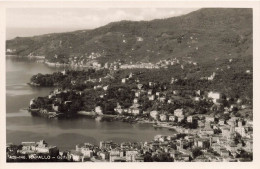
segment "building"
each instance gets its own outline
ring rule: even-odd
[[[177,109],[174,111],[174,115],[178,117],[183,117],[184,116],[183,113],[183,109]]]
[[[195,139],[194,140],[194,145],[195,147],[199,147],[203,148],[203,149],[211,147],[210,146],[210,139],[201,138],[197,138]]]
[[[149,97],[148,95],[148,99],[151,101],[155,100],[155,96],[154,95],[150,95]]]
[[[229,151],[225,150],[227,149],[222,148],[221,147],[219,155],[220,153],[221,157],[227,158],[228,156],[229,158]]]
[[[151,110],[150,115],[153,119],[157,120],[158,112],[156,111],[152,111]]]
[[[170,115],[169,117],[169,121],[175,121],[176,119],[177,118],[173,115]]]
[[[138,152],[136,151],[126,151],[126,161],[128,162],[132,162],[137,161],[135,159],[138,154]]]
[[[159,98],[160,103],[161,102],[165,102],[166,98],[163,96]]]
[[[123,112],[123,110],[122,107],[118,104],[120,103],[117,103],[117,107],[113,109],[115,110],[114,111],[120,114],[124,113]]]
[[[225,125],[225,119],[219,119],[219,120],[218,124],[222,126]]]
[[[95,112],[99,115],[103,115],[103,112],[101,107],[100,106],[96,106],[98,107],[95,107]]]
[[[100,141],[100,147],[99,145],[100,149],[111,149],[114,144],[112,141]]]
[[[109,158],[109,153],[107,152],[100,152],[99,156],[100,156],[102,160],[108,160]]]
[[[215,105],[220,98],[220,93],[216,92],[209,92],[208,94],[208,98],[211,98],[214,104],[215,102]]]
[[[82,153],[84,157],[88,157],[89,158],[93,157],[93,150],[91,150],[95,147],[94,146],[88,143],[86,143],[82,146],[78,145],[76,145],[76,151],[81,152]]]
[[[192,116],[188,116],[187,118],[187,122],[192,123],[193,121],[193,117]]]
[[[140,92],[138,91],[139,92],[135,92],[135,97],[140,97]]]
[[[185,116],[184,118],[184,114],[183,116],[179,116],[178,118],[178,122],[182,122],[180,121],[184,120]]]
[[[70,158],[71,159],[76,162],[83,162],[84,158],[82,153],[74,150],[70,151],[70,156],[69,154]]]
[[[213,116],[206,116],[205,118],[206,122],[211,123],[209,122],[214,122],[215,121],[215,117]]]
[[[121,151],[117,150],[114,149],[110,151],[110,157],[109,155],[110,162],[114,162],[121,159],[120,156],[120,152]]]
[[[159,115],[160,121],[166,122],[164,121],[167,121],[167,115],[165,114],[161,114]]]
[[[36,149],[36,142],[23,142],[21,143],[22,147],[22,151],[35,151]]]
[[[141,112],[139,108],[134,107],[134,108],[131,109],[131,113],[134,115],[140,115],[140,111]]]
[[[126,78],[123,78],[122,81],[122,83],[126,83]]]

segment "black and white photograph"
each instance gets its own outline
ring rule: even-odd
[[[47,6],[11,6],[5,8],[5,32],[3,61],[5,78],[2,84],[6,92],[1,94],[5,100],[3,113],[5,145],[2,145],[5,163],[35,163],[72,163],[103,162],[107,163],[122,162],[166,162],[170,163],[201,162],[246,162],[251,163],[255,160],[253,135],[255,119],[254,99],[256,90],[253,90],[253,62],[255,58],[253,50],[255,30],[254,16],[259,18],[259,10],[250,5],[245,7],[191,6],[141,6],[136,5],[130,7],[114,5],[70,7],[65,5]]]

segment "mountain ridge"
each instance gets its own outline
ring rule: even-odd
[[[102,56],[96,59],[101,62],[112,62],[116,60],[120,60],[127,63],[132,62],[144,61],[149,62],[156,62],[161,59],[180,58],[190,58],[196,62],[213,61],[217,58],[224,58],[233,55],[231,58],[252,57],[252,9],[245,8],[241,9],[209,8],[203,8],[185,15],[163,19],[157,19],[150,21],[123,21],[113,22],[98,28],[90,30],[80,30],[71,32],[48,34],[30,37],[18,37],[14,39],[6,41],[6,49],[15,49],[14,54],[23,56],[30,55],[43,55],[51,61],[55,61],[54,56],[59,55],[66,58],[77,57],[87,57],[92,53],[98,53]]]

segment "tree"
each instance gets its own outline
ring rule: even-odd
[[[193,149],[192,148],[192,152],[193,158],[195,158],[203,154],[204,153],[200,150],[202,149],[197,147]]]

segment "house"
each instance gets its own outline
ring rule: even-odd
[[[89,158],[93,157],[93,150],[92,150],[94,146],[88,143],[86,143],[82,146],[78,145],[76,145],[76,151],[81,152],[82,153],[84,157],[88,157]]]
[[[150,88],[147,93],[148,95],[152,95],[152,90]]]
[[[136,97],[133,101],[135,104],[138,103],[138,99]]]
[[[159,100],[161,102],[165,102],[166,98],[164,97],[160,97]]]
[[[178,155],[179,156],[181,153],[179,151],[172,149],[169,151],[170,157],[173,157],[171,158],[176,159]]]
[[[155,97],[154,95],[150,95],[149,97],[148,95],[148,99],[151,101],[152,101],[156,98]]]
[[[95,107],[95,111],[97,114],[98,115],[103,115],[103,112],[101,107],[100,106],[96,106],[98,107]]]
[[[229,155],[229,151],[225,150],[227,149],[222,148],[221,147],[220,152],[221,157],[228,157]]]
[[[177,89],[176,91],[175,89],[173,92],[174,95],[177,95],[178,93]]]
[[[184,114],[183,116],[178,116],[178,122],[182,122],[180,121],[184,120],[185,116],[184,118]]]
[[[61,73],[64,75],[68,74],[66,73],[68,72],[64,69]]]
[[[156,92],[156,96],[159,96],[160,94],[160,92]]]
[[[187,122],[192,123],[193,121],[193,116],[188,116],[187,118]]]
[[[109,153],[107,152],[100,152],[99,156],[100,156],[102,160],[106,160],[109,159]]]
[[[174,111],[174,115],[178,117],[183,117],[184,116],[183,113],[183,109],[177,109]]]
[[[120,152],[121,151],[117,150],[114,149],[110,151],[110,158],[109,156],[110,162],[114,162],[120,159],[121,159],[120,156]]]
[[[213,122],[215,121],[215,117],[213,116],[206,116],[205,118],[206,122],[210,122],[208,123]]]
[[[246,131],[245,127],[241,126],[239,127],[235,127],[235,131],[241,135],[243,137],[245,137],[247,132]]]
[[[161,114],[159,115],[160,121],[164,121],[162,122],[167,121],[167,115],[165,114]]]
[[[190,156],[185,154],[180,154],[180,156],[179,154],[175,160],[177,162],[189,162],[190,160]]]
[[[212,92],[212,91],[208,93],[208,98],[211,98],[214,104],[215,102],[215,105],[220,98],[220,93],[216,92]]]
[[[228,138],[230,135],[230,127],[222,127],[221,129],[222,135],[223,137]]]
[[[30,106],[32,106],[34,104],[35,100],[36,99],[31,99],[30,102]]]
[[[134,162],[136,157],[138,154],[138,152],[136,151],[126,151],[126,161],[129,162]]]
[[[71,80],[71,84],[74,85],[76,84],[76,81],[75,80]]]
[[[172,104],[172,99],[170,99],[166,102],[170,104],[171,102]]]
[[[103,89],[104,90],[106,91],[107,90],[109,86],[107,85],[108,86],[104,86]]]
[[[135,97],[140,97],[140,92],[135,92]]]
[[[206,126],[199,131],[203,134],[209,135],[213,135],[214,133],[214,129],[210,128],[212,127],[206,127]]]
[[[22,151],[26,152],[27,151],[35,151],[36,149],[36,142],[23,142],[21,143],[22,147]]]
[[[120,81],[123,83],[126,83],[126,78],[124,78]]]
[[[65,101],[64,103],[65,105],[69,105],[73,102],[71,101]]]
[[[156,111],[152,111],[151,110],[150,115],[153,119],[157,120],[157,118],[158,112]]]
[[[138,154],[135,156],[135,161],[133,162],[144,162],[144,157]]]
[[[100,141],[100,147],[99,145],[100,149],[109,149],[115,144],[111,141]]]
[[[141,37],[137,37],[137,41],[140,42],[144,41],[143,40],[143,38]]]
[[[139,90],[143,87],[143,84],[138,84],[137,86]]]
[[[169,117],[169,121],[175,121],[176,119],[177,118],[173,115],[170,115]]]
[[[194,97],[195,102],[196,101],[199,101],[200,99],[200,97]]]
[[[59,106],[54,104],[52,104],[52,109],[57,112],[58,110],[59,112]]]
[[[221,125],[225,125],[225,119],[219,119],[219,120],[218,124]]]
[[[198,139],[194,139],[194,146],[204,148],[202,149],[206,148],[209,148],[210,146],[210,140],[209,139],[199,138]]]
[[[117,103],[117,107],[113,109],[115,110],[114,111],[120,114],[122,114],[123,110],[121,106],[120,107],[119,103]]]
[[[93,62],[92,65],[94,68],[101,68],[101,64],[97,62]]]
[[[70,159],[72,159],[74,161],[79,162],[83,162],[84,158],[82,153],[74,150],[71,150],[70,153]]]
[[[140,115],[140,109],[135,107],[136,108],[132,108],[132,114],[135,115]]]

